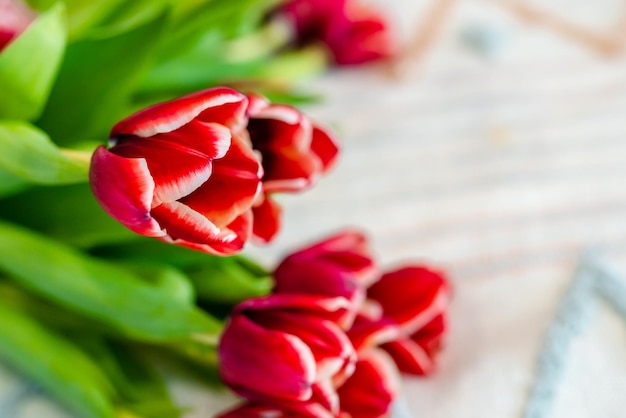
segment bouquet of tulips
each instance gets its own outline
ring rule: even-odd
[[[194,372],[210,382],[218,379],[243,399],[229,411],[214,411],[218,417],[387,417],[398,390],[399,372],[421,375],[431,373],[444,330],[450,288],[442,274],[424,266],[408,266],[382,273],[362,231],[344,230],[285,256],[278,266],[268,269],[239,253],[250,243],[269,245],[280,229],[282,210],[275,195],[305,191],[332,167],[339,155],[338,141],[329,130],[312,121],[293,105],[311,97],[298,91],[300,79],[334,65],[359,64],[389,56],[392,50],[386,23],[376,12],[343,0],[207,0],[93,1],[71,0],[0,0],[0,321],[0,361],[26,377],[79,417],[162,418],[183,416],[187,406],[174,403],[159,364],[175,362],[179,366],[168,373]]]

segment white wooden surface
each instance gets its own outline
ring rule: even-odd
[[[410,408],[418,418],[520,418],[533,376],[538,349],[582,248],[595,244],[625,273],[626,267],[626,53],[608,58],[554,31],[525,23],[491,2],[478,0],[458,0],[440,36],[419,62],[408,62],[394,78],[378,66],[334,72],[314,82],[314,89],[327,97],[324,103],[307,109],[318,121],[332,125],[343,143],[342,160],[315,189],[298,196],[282,196],[286,217],[283,231],[273,246],[248,250],[270,267],[288,249],[323,236],[349,224],[368,230],[381,260],[389,266],[408,260],[426,260],[448,269],[456,291],[451,311],[451,329],[438,373],[429,379],[406,379],[404,389]],[[621,417],[626,406],[623,394],[626,383],[626,327],[606,308],[575,345],[572,361],[556,403],[554,418]],[[626,3],[615,0],[581,1],[545,0],[532,3],[594,29],[608,31],[626,15]],[[174,390],[180,401],[197,405],[190,417],[206,417],[234,401],[231,396],[177,381]],[[385,4],[398,22],[399,37],[406,41],[430,3],[423,0],[387,0]],[[479,27],[504,36],[500,51],[492,55],[483,55],[465,44],[462,35]],[[32,411],[22,417],[45,416]]]

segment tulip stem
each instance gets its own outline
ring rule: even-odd
[[[91,159],[92,151],[75,150],[71,149],[66,149],[62,148],[60,150],[62,154],[72,161],[80,165],[84,165],[88,171]]]

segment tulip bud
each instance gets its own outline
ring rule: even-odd
[[[107,212],[128,228],[140,234],[159,238],[165,241],[216,254],[231,254],[241,249],[251,233],[252,223],[251,207],[261,190],[262,169],[243,130],[247,122],[245,114],[247,99],[242,94],[227,88],[213,88],[149,107],[121,121],[111,129],[110,149],[100,146],[93,155],[90,170],[90,181],[95,197]]]
[[[351,308],[340,322],[344,328],[348,328],[365,298],[365,292],[368,285],[378,278],[378,272],[366,239],[361,233],[354,231],[346,231],[335,235],[309,247],[295,252],[287,257],[279,264],[274,273],[276,283],[274,292],[280,294],[305,294],[328,297],[335,297],[340,296],[351,302]]]
[[[393,54],[393,42],[391,38],[388,24],[380,12],[366,7],[361,4],[344,0],[290,0],[276,13],[292,24],[295,34],[296,44],[300,46],[321,42],[327,46],[336,65],[355,65],[386,58]]]
[[[247,113],[250,119],[247,128],[253,148],[260,153],[264,172],[263,183],[264,197],[254,206],[254,236],[264,242],[269,242],[280,229],[280,209],[270,196],[274,192],[298,192],[310,188],[320,176],[328,171],[338,155],[338,148],[334,140],[325,130],[311,122],[308,118],[296,109],[290,106],[271,103],[263,97],[256,95],[248,95],[249,103]]]
[[[275,403],[298,403],[319,399],[318,403],[328,410],[337,410],[338,404],[334,388],[341,384],[352,372],[356,354],[346,335],[330,318],[334,310],[346,305],[342,298],[327,299],[301,297],[297,295],[273,295],[265,298],[251,299],[237,306],[224,330],[218,349],[220,373],[225,383],[238,394],[251,401]]]

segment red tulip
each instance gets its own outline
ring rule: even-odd
[[[347,336],[333,321],[336,311],[347,307],[344,298],[318,298],[296,295],[273,295],[268,297],[248,300],[236,307],[224,331],[218,348],[220,373],[225,383],[238,394],[251,401],[273,404],[308,402],[314,400],[330,411],[337,410],[338,404],[334,388],[340,385],[352,372],[355,360],[355,352]]]
[[[274,271],[275,285],[274,292],[278,294],[304,294],[328,297],[335,297],[340,296],[351,302],[351,308],[340,322],[343,327],[348,328],[365,298],[366,287],[378,278],[378,272],[365,237],[361,233],[354,231],[344,231],[311,246],[295,252],[284,259]]]
[[[445,315],[449,302],[449,290],[447,282],[443,275],[423,267],[406,267],[384,275],[368,289],[365,306],[349,333],[354,344],[358,348],[378,345],[391,355],[402,372],[421,375],[427,374],[433,371],[435,364],[434,358],[440,347],[445,330]]]
[[[0,0],[0,51],[2,51],[7,45],[24,31],[35,20],[36,15],[25,3],[20,0]]]
[[[327,407],[323,405],[324,399],[318,399],[315,392],[313,396],[310,400],[298,402],[279,400],[261,402],[257,401],[250,401],[242,404],[217,416],[216,418],[313,418],[337,418],[337,413],[331,412]]]
[[[291,22],[295,31],[298,46],[306,45],[316,42],[321,42],[328,47],[337,65],[347,65],[360,64],[385,58],[393,54],[393,44],[389,31],[388,24],[380,12],[370,9],[355,1],[341,0],[291,0],[279,10],[278,14]]]
[[[338,148],[333,138],[323,129],[313,123],[298,110],[290,106],[271,103],[263,97],[256,95],[248,95],[249,105],[247,112],[249,119],[247,127],[253,148],[260,153],[264,172],[263,183],[264,196],[254,207],[254,235],[264,242],[270,241],[278,231],[280,224],[280,209],[270,196],[274,192],[299,192],[312,186],[322,174],[328,171],[338,154]]]
[[[359,357],[354,372],[337,391],[340,401],[341,418],[384,418],[389,416],[392,402],[395,400],[400,384],[399,374],[393,362],[386,353],[378,349],[368,349],[359,353]]]
[[[323,418],[385,418],[389,416],[391,404],[395,400],[400,384],[398,372],[393,362],[386,353],[378,349],[369,349],[360,353],[354,372],[337,390],[339,401],[339,412],[333,412],[324,406],[323,398],[315,394],[310,400],[298,402],[280,400],[270,401],[249,401],[221,414],[217,418]]]
[[[195,93],[147,108],[119,122],[112,130],[109,150],[101,146],[94,152],[90,169],[90,181],[95,197],[107,212],[128,228],[140,234],[159,238],[166,241],[216,254],[231,254],[241,249],[251,233],[252,223],[251,208],[260,191],[262,170],[245,133],[247,100],[245,96],[229,88],[214,88]]]

